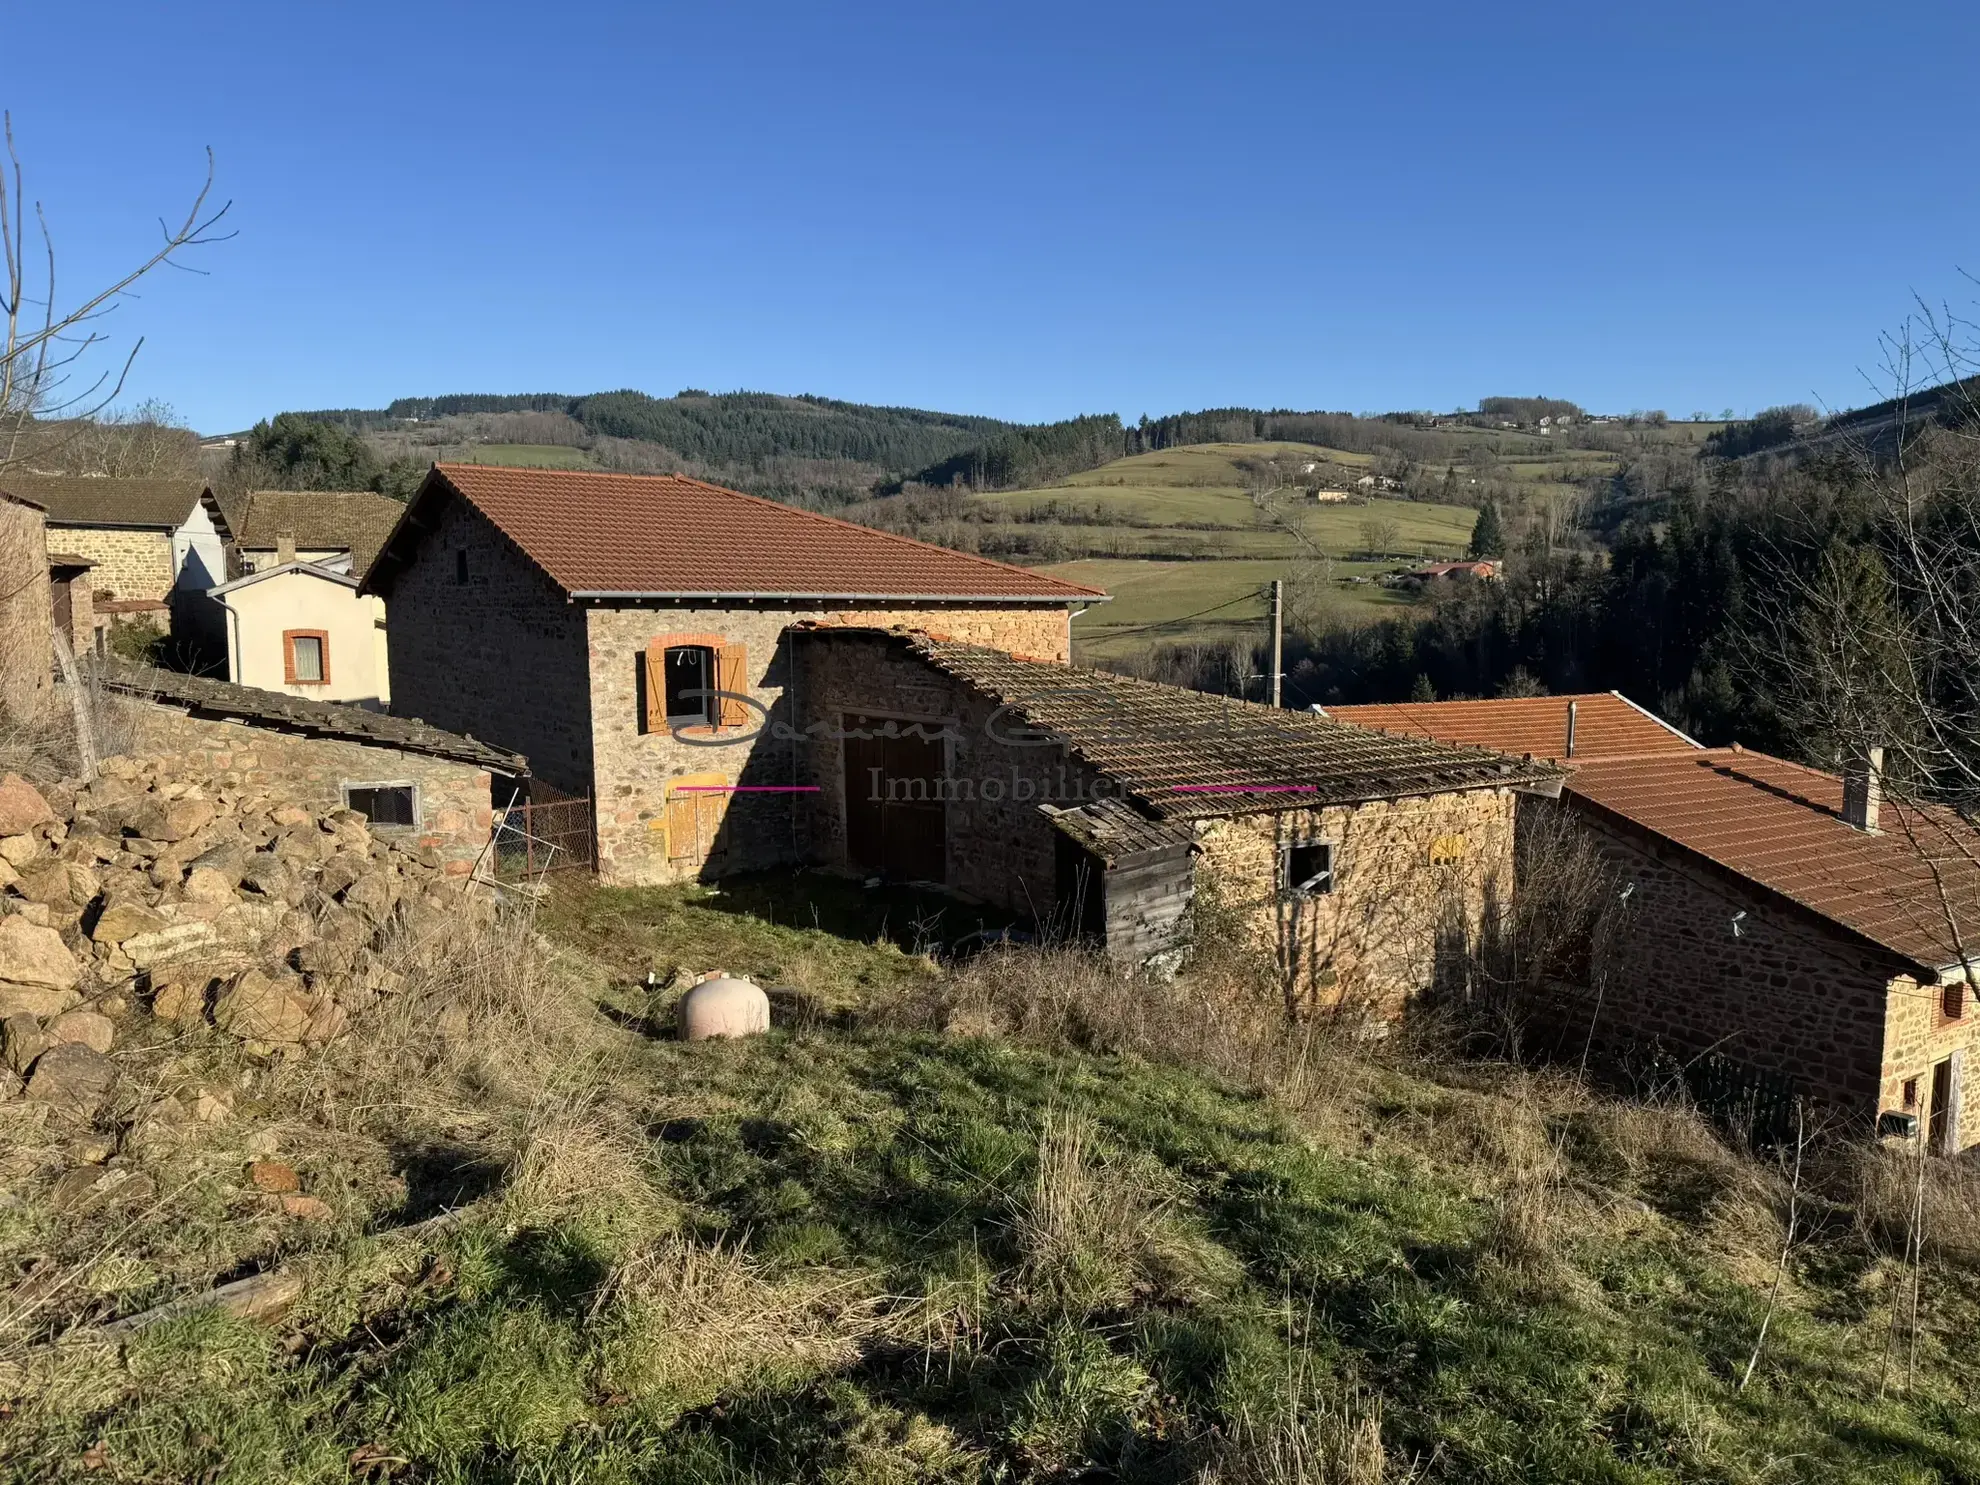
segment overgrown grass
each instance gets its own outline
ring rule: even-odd
[[[1172,987],[1125,980],[1076,955],[992,954],[954,972],[901,951],[724,911],[696,892],[566,899],[542,922],[607,956],[588,976],[510,944],[520,971],[475,970],[474,1015],[501,1035],[423,1039],[410,1015],[343,1087],[265,1104],[306,1166],[393,1123],[497,1166],[486,1190],[451,1227],[401,1236],[356,1219],[307,1247],[248,1249],[310,1268],[306,1301],[273,1330],[200,1315],[142,1332],[120,1349],[76,1334],[0,1354],[0,1467],[10,1479],[773,1481],[1199,1480],[1209,1482],[1954,1480],[1980,1475],[1968,1334],[1977,1288],[1962,1267],[1928,1254],[1916,1367],[1882,1365],[1896,1275],[1887,1235],[1830,1195],[1794,1261],[1755,1381],[1737,1388],[1767,1301],[1784,1193],[1776,1166],[1730,1149],[1687,1110],[1614,1102],[1564,1078],[1401,1048],[1278,1030],[1238,965],[1210,960]],[[639,983],[656,963],[714,964],[802,983],[838,1015],[784,1005],[769,1037],[686,1046],[665,1036],[667,1005]],[[24,1210],[39,1201],[45,1172],[8,1179]],[[224,1243],[208,1252],[209,1278],[241,1261]],[[419,1065],[429,1087],[388,1087]]]

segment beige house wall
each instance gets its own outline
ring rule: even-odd
[[[978,608],[593,608],[586,613],[599,872],[609,882],[634,885],[684,880],[804,858],[796,832],[800,812],[789,795],[740,798],[730,808],[741,812],[717,836],[723,859],[670,858],[665,834],[668,788],[692,777],[702,783],[789,785],[802,767],[789,740],[773,736],[775,723],[798,726],[788,688],[791,657],[785,631],[797,623],[837,627],[906,627],[1036,658],[1066,661],[1070,650],[1070,618],[1064,607],[1021,608],[1003,605]],[[647,648],[654,639],[675,633],[746,646],[749,692],[755,704],[749,727],[696,742],[645,731],[640,680]]]
[[[1461,972],[1463,957],[1477,944],[1487,914],[1510,900],[1516,799],[1511,790],[1491,789],[1208,821],[1199,827],[1196,879],[1200,914],[1227,913],[1258,947],[1274,953],[1293,999],[1303,1012],[1354,1007],[1385,1018],[1398,1012],[1409,998],[1433,986],[1443,972]],[[1334,843],[1334,889],[1329,893],[1294,898],[1280,892],[1279,849],[1285,841],[1323,841]]]
[[[383,660],[380,628],[386,615],[383,601],[322,577],[294,570],[237,588],[219,598],[228,610],[229,679],[237,683],[312,699],[381,705],[390,701],[389,678]],[[284,634],[295,630],[323,632],[326,636],[328,683],[320,686],[286,681]]]
[[[171,534],[167,532],[53,525],[49,528],[51,549],[80,556],[94,563],[90,578],[94,591],[109,591],[114,599],[166,600],[175,582]]]

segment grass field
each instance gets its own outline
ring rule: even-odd
[[[1141,647],[1151,641],[1254,639],[1263,636],[1268,604],[1263,591],[1273,578],[1285,578],[1297,564],[1285,558],[1164,562],[1134,559],[1091,559],[1055,564],[1043,570],[1069,581],[1102,588],[1114,595],[1111,602],[1092,607],[1073,621],[1073,636],[1083,655],[1097,657]],[[1375,617],[1408,606],[1407,596],[1371,582],[1339,582],[1343,611]],[[1335,562],[1335,578],[1368,577],[1389,570],[1393,563]],[[1169,623],[1178,617],[1221,606],[1236,599],[1235,605],[1182,626]],[[1150,632],[1144,626],[1159,623],[1166,627]]]
[[[587,469],[595,467],[583,449],[561,445],[493,444],[474,444],[459,456],[469,462],[496,465],[561,469]]]
[[[478,947],[470,929],[399,995],[473,994],[476,1013],[443,1035],[431,1014],[374,1015],[361,1038],[270,1067],[202,1028],[119,1058],[122,1078],[155,1101],[195,1075],[238,1091],[225,1124],[128,1138],[95,1205],[60,1196],[61,1133],[13,1123],[0,1249],[18,1281],[0,1318],[0,1481],[599,1485],[1043,1485],[1083,1479],[1137,1485],[1923,1485],[1980,1478],[1975,1261],[1971,1173],[1946,1160],[1919,1177],[1934,1212],[1915,1309],[1899,1254],[1913,1189],[1901,1163],[1864,1150],[1861,1184],[1826,1174],[1799,1187],[1800,1239],[1782,1247],[1791,1188],[1778,1162],[1741,1153],[1684,1107],[1620,1100],[1560,1073],[1462,1057],[1417,1034],[1375,1044],[1275,1028],[1273,986],[1248,982],[1206,950],[1175,984],[1128,978],[1079,955],[1014,953],[948,968],[902,950],[877,902],[841,935],[810,926],[808,878],[788,878],[773,924],[774,881],[742,912],[731,890],[602,890],[547,904],[535,933]],[[782,991],[768,1036],[683,1045],[647,971],[746,965]],[[299,1298],[266,1326],[207,1310],[116,1338],[100,1324],[231,1275],[279,1266],[298,1278]],[[292,1220],[244,1174],[271,1147],[335,1210],[330,1221]]]

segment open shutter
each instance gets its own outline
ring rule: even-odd
[[[667,642],[665,637],[657,637],[649,641],[645,654],[642,676],[642,693],[641,702],[645,733],[651,735],[667,731],[665,688],[665,667]]]
[[[716,689],[726,694],[718,698],[717,725],[723,727],[743,727],[750,721],[750,708],[736,696],[749,694],[746,644],[741,643],[723,644],[716,652]]]

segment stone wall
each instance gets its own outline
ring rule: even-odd
[[[993,723],[995,704],[884,639],[798,639],[795,682],[799,726],[814,729],[799,746],[793,778],[819,792],[795,797],[800,858],[832,869],[847,870],[845,746],[838,727],[848,713],[922,724],[945,735],[949,796],[946,807],[947,885],[957,891],[1026,918],[1050,916],[1057,900],[1057,833],[1040,804],[1077,805],[1119,790],[1091,766],[1069,757],[1062,745],[1028,746],[1006,740],[1008,730]]]
[[[345,807],[345,787],[411,783],[418,790],[415,827],[374,827],[374,833],[434,850],[448,875],[468,875],[491,837],[490,773],[476,765],[347,740],[309,736],[235,722],[202,719],[162,703],[125,700],[122,704],[133,733],[130,750],[157,760],[162,771],[211,781],[214,787],[277,792],[303,808],[325,813]]]
[[[1874,1109],[1884,1080],[1886,1003],[1905,966],[1893,956],[1804,909],[1649,833],[1569,797],[1560,805],[1528,800],[1533,810],[1566,808],[1594,834],[1604,856],[1630,890],[1600,1008],[1600,1021],[1620,1038],[1659,1042],[1679,1052],[1714,1051],[1738,1063],[1787,1075],[1824,1100],[1859,1109]],[[1568,1011],[1584,1028],[1594,1012],[1593,991],[1582,991]],[[1598,1024],[1597,1040],[1610,1039]]]
[[[89,580],[95,591],[109,591],[114,599],[167,600],[174,583],[171,534],[165,531],[139,531],[53,525],[48,532],[48,548],[59,553],[80,555],[94,564]]]
[[[707,783],[784,786],[838,776],[839,755],[827,745],[799,744],[775,735],[820,715],[816,698],[792,694],[790,626],[909,627],[1014,653],[1063,661],[1069,653],[1069,619],[1064,608],[981,608],[829,609],[758,605],[749,608],[599,607],[589,610],[590,693],[600,873],[609,881],[635,884],[699,878],[801,860],[832,860],[833,843],[809,841],[808,813],[797,795],[743,794],[728,804],[707,856],[669,860],[665,828],[668,787],[689,779]],[[652,640],[668,634],[745,647],[752,715],[744,728],[691,740],[646,730],[641,688],[645,655]],[[876,693],[859,696],[868,681],[838,671],[832,707],[869,711],[880,704]],[[912,664],[925,708],[949,706],[944,680],[923,666]],[[398,645],[399,603],[394,596],[393,645]],[[528,749],[492,733],[489,740]]]
[[[1441,972],[1461,972],[1462,959],[1478,941],[1486,913],[1510,898],[1515,796],[1496,788],[1211,821],[1199,828],[1198,899],[1204,913],[1230,912],[1262,948],[1272,950],[1295,995],[1308,1010],[1356,1006],[1378,1016],[1393,1016],[1408,998],[1435,984]],[[1279,846],[1287,841],[1332,841],[1335,879],[1331,893],[1289,898],[1280,892]]]
[[[52,599],[42,512],[34,506],[0,499],[0,629],[0,706],[14,717],[38,717],[49,695],[52,663]]]
[[[525,755],[533,775],[572,795],[592,787],[591,711],[584,613],[496,528],[462,499],[446,502],[422,546],[420,560],[398,574],[388,598],[390,691],[396,711]],[[461,582],[457,553],[466,553],[466,581]]]
[[[1916,1114],[1922,1134],[1929,1129],[1934,1065],[1960,1052],[1963,1061],[1956,1147],[1963,1149],[1980,1141],[1980,1061],[1974,1057],[1975,1042],[1980,1042],[1980,1008],[1971,985],[1955,985],[1954,1004],[1961,1014],[1951,1019],[1944,1014],[1945,987],[1920,983],[1909,975],[1896,976],[1888,983],[1885,1037],[1880,1071],[1878,1109]],[[1915,1081],[1914,1100],[1906,1102],[1905,1086]]]

